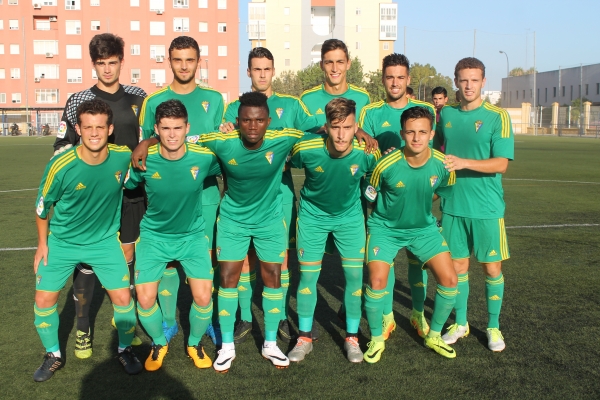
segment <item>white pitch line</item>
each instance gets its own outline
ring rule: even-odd
[[[600,182],[595,182],[575,181],[555,180],[551,180],[531,179],[525,179],[507,178],[503,178],[503,180],[512,181],[526,181],[545,182],[566,183],[588,184],[599,185],[600,185]]]
[[[522,226],[510,226],[505,228],[508,229],[527,229],[548,228],[552,228],[573,227],[591,227],[600,226],[600,224],[561,224],[559,225],[544,225]]]
[[[0,193],[17,192],[23,191],[27,191],[38,190],[38,188],[35,188],[31,189],[24,189],[10,190],[0,191]]]
[[[22,248],[0,248],[0,251],[13,251],[30,250],[35,250],[38,248],[36,247],[26,247]]]

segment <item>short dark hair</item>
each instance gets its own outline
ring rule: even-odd
[[[447,91],[444,87],[438,86],[433,89],[431,93],[432,93],[432,97],[437,94],[443,94],[445,98],[446,96],[447,98]]]
[[[414,91],[412,88],[413,87],[408,86],[406,89],[406,93],[409,95],[413,95]]]
[[[169,50],[169,57],[171,56],[171,52],[176,49],[179,50],[191,48],[195,50],[197,54],[198,60],[200,57],[200,49],[198,44],[196,40],[191,37],[187,36],[180,36],[173,39],[170,45]]]
[[[482,77],[485,77],[485,67],[483,63],[479,59],[472,57],[467,57],[460,60],[456,65],[454,73],[456,79],[460,70],[467,69],[480,69],[482,72]]]
[[[382,73],[385,74],[386,67],[395,66],[404,66],[409,74],[410,72],[410,65],[409,61],[405,55],[396,53],[393,53],[388,55],[383,58],[382,67]]]
[[[416,106],[408,109],[402,113],[400,121],[402,130],[404,130],[406,121],[414,119],[425,118],[429,121],[431,129],[433,126],[433,115],[429,109],[421,106]]]
[[[188,119],[188,113],[186,108],[184,104],[179,100],[175,99],[171,99],[166,101],[159,104],[155,111],[155,122],[157,126],[163,118],[167,118],[176,119],[183,118],[187,125]]]
[[[269,108],[267,102],[268,97],[264,94],[259,92],[247,92],[242,94],[239,98],[239,102],[240,104],[238,110],[238,117],[243,107],[257,107],[262,108],[266,110],[267,114],[269,114]]]
[[[274,58],[272,54],[267,48],[263,47],[256,47],[249,52],[248,61],[248,69],[252,68],[251,67],[251,60],[255,58],[266,58],[274,63]]]
[[[350,115],[356,115],[356,102],[352,100],[340,97],[331,100],[327,104],[325,108],[326,120],[329,125],[334,121],[343,121]]]
[[[76,112],[76,116],[77,124],[80,125],[81,123],[81,115],[84,114],[96,115],[103,114],[107,116],[107,125],[112,125],[113,115],[112,110],[108,104],[99,98],[94,99],[85,101],[80,104],[77,108]]]
[[[350,59],[348,49],[346,45],[342,40],[336,39],[328,39],[323,42],[321,49],[321,60],[323,60],[325,54],[328,52],[339,49],[343,50],[346,56],[347,60],[349,60]]]
[[[119,36],[109,33],[94,35],[89,44],[89,52],[92,62],[95,62],[100,59],[106,59],[110,57],[117,56],[121,61],[124,57],[124,40]]]

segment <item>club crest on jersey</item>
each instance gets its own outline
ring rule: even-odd
[[[437,177],[439,176],[431,176],[430,179],[430,183],[432,187],[437,183],[439,178]]]
[[[477,133],[483,124],[483,123],[481,120],[477,120],[475,123],[475,127],[476,133]]]
[[[272,164],[274,157],[274,153],[269,151],[265,155],[265,157],[269,163],[270,164]]]
[[[354,164],[350,166],[350,170],[353,177],[355,175],[359,168],[359,165],[355,164]]]
[[[279,118],[281,118],[284,112],[284,109],[282,108],[278,108],[277,107],[276,112]]]
[[[131,105],[132,110],[137,117],[138,115],[138,106],[136,105]]]
[[[199,171],[199,167],[195,166],[193,166],[190,170],[190,171],[192,175],[194,180],[196,180]]]
[[[127,183],[130,177],[130,173],[129,170],[128,170],[125,177],[123,184],[124,182],[124,184]]]
[[[41,283],[42,277],[41,275],[38,275],[36,279],[36,285],[39,285]]]
[[[221,251],[221,247],[216,247],[216,250],[217,256],[220,256]]]
[[[122,171],[117,171],[114,176],[115,176],[116,179],[118,183],[121,183],[122,173]]]
[[[378,247],[374,247],[373,250],[375,256],[377,256],[380,250],[380,248]]]
[[[41,197],[40,198],[38,204],[36,208],[36,212],[40,217],[44,210],[44,200],[43,196]]]
[[[201,103],[203,108],[205,111],[206,112],[208,112],[210,105],[211,104],[207,101],[204,101]]]
[[[197,143],[199,139],[199,135],[191,135],[186,137],[186,141],[189,143],[195,144]]]
[[[64,138],[67,130],[67,124],[65,121],[61,121],[58,128],[57,137],[60,138]]]
[[[298,250],[298,254],[300,258],[302,258],[304,254],[304,250],[305,249],[301,248]]]

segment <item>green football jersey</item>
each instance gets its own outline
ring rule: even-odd
[[[392,229],[411,230],[417,230],[427,228],[436,223],[436,219],[431,212],[433,195],[437,193],[442,199],[451,198],[456,178],[455,172],[448,172],[443,164],[444,154],[430,148],[430,157],[424,165],[416,168],[409,165],[400,149],[396,149],[379,160],[372,173],[368,178],[368,185],[365,191],[365,197],[370,201],[375,201],[375,207],[368,220],[369,226],[375,226]]]
[[[362,88],[349,84],[346,92],[339,95],[332,95],[325,91],[324,84],[322,84],[302,93],[301,100],[306,106],[311,114],[317,117],[317,120],[320,126],[326,124],[325,106],[333,99],[341,97],[353,100],[356,102],[356,117],[360,116],[363,107],[370,103],[370,98],[368,92]]]
[[[446,154],[468,159],[482,160],[499,157],[514,160],[514,138],[510,117],[506,111],[483,100],[481,106],[471,111],[461,111],[460,105],[452,106],[445,106],[442,110],[435,138],[437,149],[443,144]],[[498,173],[483,173],[465,169],[456,172],[457,180],[452,198],[447,200],[443,199],[441,205],[442,211],[453,216],[482,219],[504,218],[505,204],[503,197],[502,174]]]
[[[293,129],[278,130],[267,130],[261,148],[254,150],[248,150],[243,144],[238,130],[227,133],[213,133],[200,136],[200,142],[214,152],[220,160],[227,179],[228,188],[220,206],[220,216],[227,218],[247,226],[260,226],[266,221],[272,221],[276,218],[283,218],[281,187],[281,176],[287,157],[295,143],[303,137],[304,132]]]
[[[315,132],[321,127],[316,117],[311,115],[306,107],[300,99],[294,96],[280,94],[273,92],[267,101],[271,122],[268,129],[275,130],[279,130],[287,128],[293,128],[298,130]],[[289,204],[293,202],[295,197],[292,175],[290,170],[284,171],[281,186],[283,204]],[[235,100],[227,105],[224,117],[224,121],[236,124],[236,119],[238,115],[239,105],[239,100]]]
[[[296,168],[305,170],[305,179],[304,186],[301,191],[300,208],[314,217],[333,217],[356,215],[362,214],[360,187],[361,178],[368,172],[372,171],[380,155],[379,150],[372,154],[366,154],[364,145],[359,145],[358,141],[354,138],[352,151],[347,155],[341,158],[332,158],[327,149],[327,135],[308,135],[293,147],[291,162]]]
[[[168,86],[148,96],[144,101],[140,115],[140,128],[142,131],[142,139],[146,139],[152,137],[155,133],[154,129],[155,121],[155,111],[157,106],[163,102],[168,100],[175,99],[180,100],[186,107],[188,114],[188,120],[190,124],[190,131],[187,136],[188,143],[197,143],[200,134],[217,131],[222,122],[224,109],[223,98],[219,92],[211,89],[198,87],[191,93],[183,95],[176,93]],[[203,204],[208,205],[219,204],[220,196],[216,177],[210,176],[204,183],[205,189],[203,192]]]
[[[36,203],[36,213],[41,218],[46,218],[51,207],[54,206],[54,211],[49,223],[50,234],[59,239],[72,244],[81,245],[93,244],[117,234],[120,224],[123,184],[130,162],[131,152],[128,147],[108,144],[108,158],[99,165],[88,165],[78,155],[78,146],[52,158],[48,164],[41,180]]]
[[[131,167],[125,183],[126,188],[134,188],[143,182],[148,198],[148,207],[140,225],[140,237],[145,238],[166,241],[192,240],[195,235],[205,236],[205,223],[202,213],[202,200],[203,182],[207,176],[218,175],[221,171],[216,157],[212,151],[196,144],[186,144],[186,154],[178,160],[169,160],[160,155],[160,143],[149,148],[145,171]]]
[[[405,144],[400,135],[401,128],[400,119],[403,112],[410,108],[417,106],[429,108],[433,116],[433,131],[436,127],[435,122],[435,108],[429,103],[412,99],[408,99],[408,103],[405,107],[400,109],[391,107],[388,103],[382,100],[368,105],[363,108],[358,121],[359,127],[378,140],[379,148],[384,151],[392,147],[399,149],[405,146]]]

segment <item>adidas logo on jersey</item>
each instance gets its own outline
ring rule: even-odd
[[[300,290],[299,293],[301,294],[308,295],[312,294],[312,293],[308,287],[305,288]]]
[[[316,112],[315,114],[324,114],[324,113],[320,107]]]
[[[319,166],[316,168],[315,169],[316,172],[320,172],[323,173],[324,171],[322,167],[320,166]]]
[[[380,126],[383,127],[389,127],[392,125],[387,121],[386,121]]]
[[[452,128],[452,125],[450,121],[444,126],[447,128]]]
[[[156,179],[162,179],[159,173],[158,172],[158,171],[154,173],[151,177],[151,178]]]
[[[222,310],[219,314],[219,316],[225,316],[223,317],[230,316],[230,315],[226,310]]]
[[[84,184],[80,183],[76,186],[75,190],[81,190],[86,188],[86,186]]]
[[[497,254],[498,253],[494,250],[492,250],[489,254],[489,256],[496,256]]]
[[[277,308],[276,307],[272,309],[267,312],[275,314],[277,313],[280,313],[281,311]]]
[[[352,293],[352,297],[353,296],[359,297],[362,296],[362,289],[360,289],[356,290],[356,291]]]
[[[498,295],[494,295],[490,297],[489,296],[489,300],[492,300],[497,301],[502,299],[498,296]]]
[[[228,161],[228,164],[231,165],[236,166],[238,165],[235,159],[230,159],[232,160]]]
[[[160,295],[165,296],[172,296],[172,294],[166,289],[162,290],[164,291],[159,292]]]
[[[399,181],[396,185],[397,188],[404,188],[405,186],[402,181]]]

